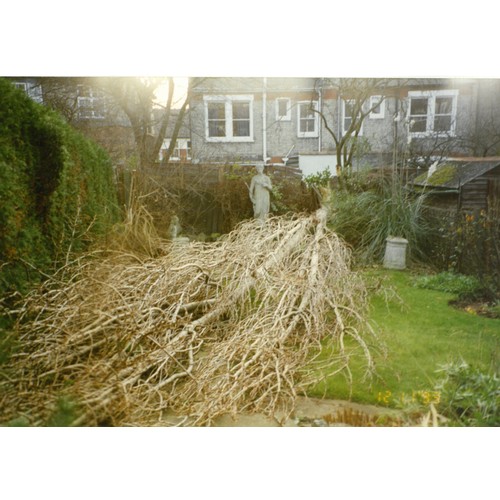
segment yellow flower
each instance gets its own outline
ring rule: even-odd
[[[392,393],[388,390],[383,393],[382,392],[378,392],[377,399],[380,402],[387,404],[389,403],[389,399]]]

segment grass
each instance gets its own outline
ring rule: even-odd
[[[408,271],[389,271],[382,268],[364,272],[369,283],[382,283],[381,290],[394,290],[398,295],[374,293],[371,300],[371,320],[379,332],[379,339],[385,346],[385,353],[375,345],[376,376],[369,380],[363,380],[364,367],[362,357],[353,352],[351,367],[353,383],[351,387],[347,379],[338,375],[330,377],[308,390],[310,396],[338,399],[350,399],[357,402],[372,404],[385,404],[395,407],[405,402],[425,399],[430,402],[436,396],[435,389],[439,376],[438,370],[442,365],[463,360],[483,371],[498,370],[499,358],[500,320],[482,317],[449,307],[448,302],[457,296],[450,293],[420,288],[413,285],[417,277]],[[326,349],[322,356],[330,356]]]

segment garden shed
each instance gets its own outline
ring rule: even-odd
[[[445,209],[452,211],[487,211],[500,204],[500,157],[486,157],[482,158],[471,157],[465,158],[450,158],[415,178],[413,182],[414,189],[420,192],[424,191],[429,194],[429,202],[433,207]]]

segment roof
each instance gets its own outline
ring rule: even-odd
[[[462,158],[449,158],[437,167],[437,168],[429,177],[427,171],[415,178],[414,185],[458,190],[463,185],[493,169],[500,166],[500,157],[486,157],[482,158],[472,157],[466,157]]]

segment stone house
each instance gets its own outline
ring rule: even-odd
[[[178,162],[237,164],[253,164],[257,163],[297,165],[305,175],[322,171],[327,167],[334,175],[338,164],[335,137],[341,139],[352,124],[357,102],[365,116],[356,139],[357,147],[352,163],[355,168],[386,166],[406,166],[412,163],[425,168],[438,159],[454,156],[500,156],[500,79],[466,79],[404,78],[378,79],[259,77],[197,77],[190,96],[189,110],[185,117],[171,161]],[[133,155],[134,145],[130,123],[113,103],[92,86],[75,82],[74,92],[63,96],[63,86],[51,88],[46,78],[43,90],[38,78],[11,78],[14,84],[23,88],[37,102],[50,99],[63,103],[69,119],[109,151],[117,165]],[[158,161],[170,143],[171,131],[168,130]],[[155,114],[153,109],[150,128],[155,131]],[[362,97],[354,89],[362,89]]]
[[[115,165],[125,164],[134,153],[134,139],[130,123],[126,116],[111,98],[93,84],[96,79],[88,77],[9,77],[14,86],[26,92],[28,96],[38,103],[50,106],[62,115],[66,121],[103,147],[110,155]]]
[[[190,105],[191,157],[194,162],[247,163],[289,163],[295,159],[305,175],[328,168],[334,173],[337,163],[335,142],[331,132],[339,139],[345,134],[352,122],[357,102],[361,102],[346,84],[347,79],[309,78],[206,78],[192,90]],[[500,80],[462,79],[402,79],[368,80],[372,86],[364,88],[361,108],[366,114],[357,138],[359,146],[353,164],[359,167],[401,165],[413,159],[427,166],[438,158],[449,156],[498,154],[500,146]]]

